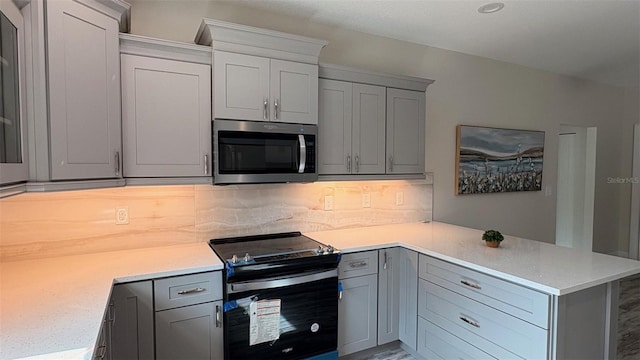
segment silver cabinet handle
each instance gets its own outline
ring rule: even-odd
[[[205,154],[204,157],[204,174],[206,175],[210,174],[209,173],[208,154]]]
[[[278,120],[278,99],[275,99],[274,102],[274,114],[275,120]]]
[[[352,262],[349,264],[351,268],[358,268],[362,267],[367,266],[367,262],[365,261],[361,261],[359,262]]]
[[[356,173],[359,173],[359,155],[356,155],[355,160],[355,167]]]
[[[351,156],[349,155],[347,155],[347,170],[350,174],[351,170]]]
[[[459,319],[477,328],[481,328],[480,327],[479,323],[478,323],[474,321],[470,320],[463,316],[460,316]]]
[[[343,297],[343,292],[344,291],[340,290],[338,296],[339,301],[341,301]]]
[[[186,290],[181,290],[177,292],[180,295],[184,295],[189,294],[202,292],[206,290],[206,289],[199,287],[195,288]]]
[[[391,157],[393,156],[389,157],[389,171],[393,171],[393,157]]]
[[[115,154],[115,175],[120,175],[120,155],[119,151],[116,151]]]
[[[219,305],[216,305],[216,325],[214,325],[218,328],[220,328],[222,327],[221,316],[221,309]]]
[[[481,289],[481,286],[478,285],[467,281],[465,280],[461,280],[460,283],[462,283],[462,284],[475,289]]]
[[[299,134],[298,137],[300,153],[300,158],[298,170],[298,173],[304,173],[304,172],[306,165],[306,144],[304,136],[305,135]]]
[[[268,121],[268,98],[265,98],[263,104],[263,119],[266,121]]]
[[[387,251],[384,251],[384,260],[383,269],[386,270],[387,268]]]

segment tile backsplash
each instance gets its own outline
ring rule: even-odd
[[[305,232],[364,226],[432,220],[432,184],[430,175],[427,180],[366,181],[319,182],[308,184],[275,184],[218,186],[204,185],[157,186],[129,186],[121,188],[45,193],[27,193],[0,200],[0,261],[18,260],[206,241],[212,238],[299,230]],[[116,225],[116,211],[118,207],[128,207],[129,225]],[[325,195],[333,198],[333,210],[325,212]],[[369,194],[371,207],[363,207],[363,194]],[[397,193],[402,193],[402,205],[396,205]]]

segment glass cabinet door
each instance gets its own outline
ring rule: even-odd
[[[25,115],[22,109],[24,99],[22,95],[22,85],[23,63],[22,48],[23,20],[19,10],[11,1],[2,1],[0,8],[0,184],[23,181],[27,179],[27,170],[25,155]]]

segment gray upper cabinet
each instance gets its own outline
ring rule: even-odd
[[[412,174],[424,172],[425,163],[425,92],[387,88],[386,138],[387,172],[394,174]]]
[[[119,44],[118,40],[119,24],[115,19],[74,1],[48,1],[46,8],[49,80],[48,84],[50,124],[50,168],[52,180],[110,178],[121,177],[121,125]]]
[[[354,175],[362,179],[383,179],[424,178],[425,163],[425,91],[432,80],[384,74],[349,68],[337,65],[324,64],[319,67],[319,137],[318,166],[319,174],[328,180],[346,178],[340,175]]]
[[[353,84],[353,131],[352,138],[353,160],[352,173],[357,174],[383,174],[385,171],[385,108],[386,100],[385,96],[386,90],[384,87],[361,84]]]
[[[318,124],[318,57],[321,49],[328,44],[326,41],[297,35],[204,18],[194,40],[198,44],[213,47],[214,97],[214,118],[280,122],[306,124]]]
[[[347,174],[351,173],[352,115],[352,97],[353,83],[333,80],[319,79],[319,114],[318,137],[318,146],[320,150],[318,154],[318,170],[320,174]]]
[[[321,79],[319,85],[319,97],[320,101],[319,114],[319,174],[385,174],[385,123],[386,89],[382,87],[341,81]]]
[[[274,105],[273,112],[272,121],[291,123],[310,124],[318,124],[318,69],[317,65],[307,64],[281,60],[272,59],[270,65],[271,83],[270,90],[271,100]]]
[[[0,6],[0,56],[3,61],[0,79],[0,127],[0,185],[10,183],[21,182],[28,179],[28,168],[26,112],[25,80],[24,33],[24,20],[20,11],[12,1],[1,1]]]
[[[216,118],[311,124],[317,124],[318,88],[318,74],[317,65],[307,64],[248,55],[219,51],[214,51],[214,80],[215,85],[214,114]]]
[[[190,177],[211,175],[211,104],[211,70],[209,65],[126,54],[121,54],[122,73],[123,143],[124,177]]]
[[[270,104],[269,97],[270,61],[266,58],[226,52],[215,51],[213,56],[214,78],[214,117],[217,118],[262,121],[268,121]]]

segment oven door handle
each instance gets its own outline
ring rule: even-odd
[[[237,283],[227,284],[227,293],[230,294],[242,292],[283,287],[302,284],[306,283],[338,276],[338,270],[336,269],[298,276],[264,280],[257,280]]]

